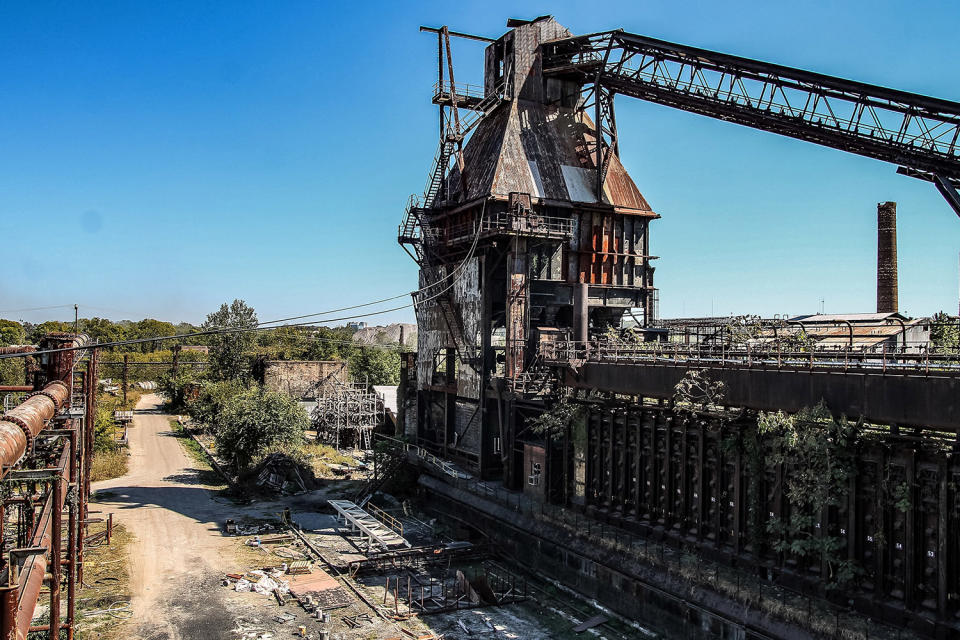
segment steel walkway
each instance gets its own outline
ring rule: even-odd
[[[365,538],[369,549],[376,545],[387,551],[402,546],[412,547],[403,537],[353,502],[348,500],[329,500],[329,504],[338,513],[338,521],[341,516],[345,525],[349,524],[352,531],[359,531]]]

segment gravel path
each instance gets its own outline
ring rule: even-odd
[[[236,563],[234,542],[219,533],[224,518],[259,514],[214,495],[210,489],[199,482],[200,467],[183,449],[169,425],[170,416],[159,413],[162,400],[156,395],[145,395],[138,403],[133,425],[129,432],[130,462],[128,475],[97,483],[92,487],[104,497],[97,503],[100,510],[112,512],[136,538],[130,546],[131,602],[133,613],[128,636],[149,640],[210,640],[218,638],[233,638],[234,618],[223,604],[224,594],[216,585],[224,569]]]

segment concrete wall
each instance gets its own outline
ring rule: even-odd
[[[731,405],[769,411],[780,410],[791,412],[817,405],[822,399],[834,414],[886,424],[944,429],[955,431],[960,430],[960,378],[948,375],[908,375],[891,372],[842,371],[821,369],[805,370],[749,368],[705,368],[712,380],[723,382],[726,388],[725,400]],[[672,398],[675,386],[690,367],[682,363],[626,364],[586,362],[576,375],[567,373],[567,384],[575,387],[656,398]]]
[[[268,390],[284,392],[297,399],[311,399],[316,398],[316,391],[319,386],[330,383],[332,379],[337,379],[343,382],[348,382],[348,374],[347,363],[343,361],[266,361],[265,366],[263,383]]]

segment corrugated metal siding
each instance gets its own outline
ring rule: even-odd
[[[585,283],[634,287],[642,286],[642,275],[645,262],[643,237],[648,219],[632,216],[625,216],[614,213],[586,212],[574,212],[573,217],[575,222],[574,235],[569,244],[570,258],[568,262],[568,281]]]

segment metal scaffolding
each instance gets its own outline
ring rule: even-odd
[[[362,383],[344,383],[332,377],[329,382],[318,389],[317,405],[311,415],[317,434],[317,439],[340,449],[349,447],[370,450],[373,430],[384,420],[384,406],[378,396]]]

